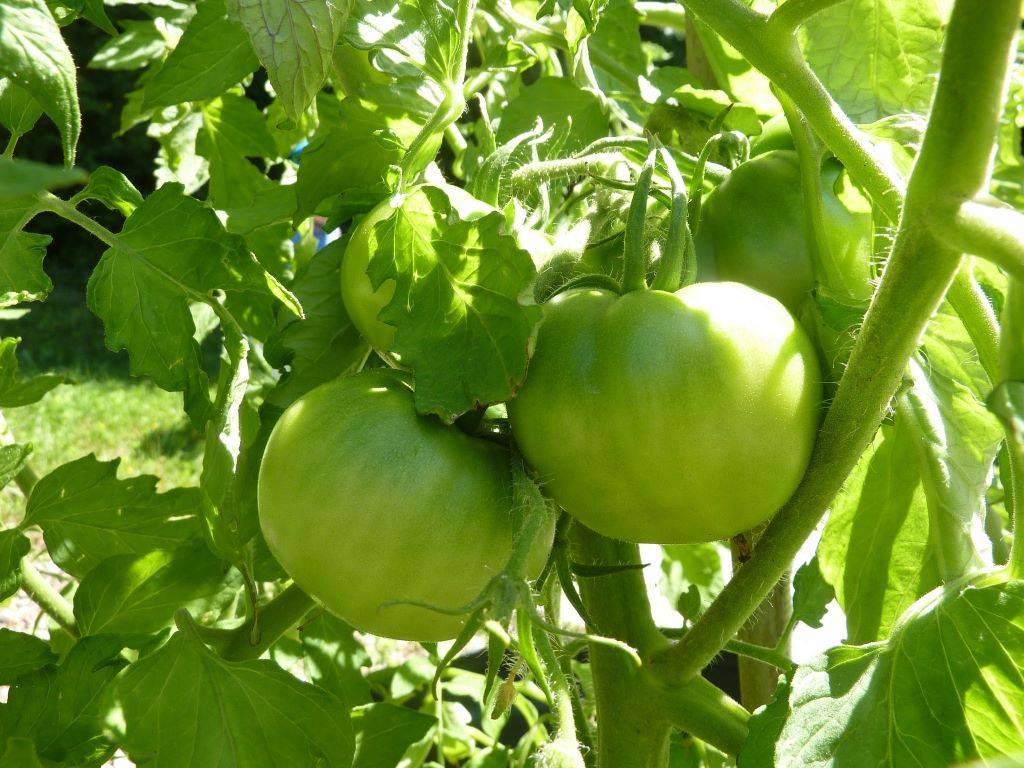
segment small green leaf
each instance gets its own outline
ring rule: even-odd
[[[821,621],[825,614],[829,603],[835,598],[834,588],[824,579],[816,556],[798,569],[793,578],[794,595],[793,600],[793,618],[813,628],[821,628]]]
[[[11,687],[7,704],[0,711],[0,732],[9,738],[15,736],[32,738],[40,758],[65,765],[98,768],[113,755],[114,747],[105,733],[105,722],[110,710],[109,686],[126,662],[118,655],[121,649],[120,643],[110,638],[84,638],[74,645],[58,666],[47,666],[20,676]]]
[[[70,201],[75,206],[86,200],[97,200],[111,210],[119,211],[123,216],[128,217],[143,203],[142,195],[124,174],[108,166],[100,166],[89,175],[88,182],[84,188],[73,196]]]
[[[248,33],[252,45],[289,117],[297,121],[323,85],[331,69],[333,52],[352,4],[352,0],[324,0],[314,3],[296,3],[289,0],[229,0],[228,7],[232,17],[238,20]]]
[[[42,113],[42,108],[26,89],[20,86],[11,79],[0,78],[0,123],[13,135],[23,135],[32,129]]]
[[[63,375],[45,374],[23,379],[19,375],[19,365],[16,355],[16,349],[21,339],[17,338],[0,339],[0,408],[14,408],[36,403],[50,391],[66,381]]]
[[[168,48],[168,43],[165,37],[157,28],[153,21],[139,21],[125,20],[119,22],[125,30],[103,44],[88,63],[89,68],[105,70],[132,70],[139,69],[162,57]]]
[[[535,268],[529,256],[505,230],[505,217],[461,193],[452,201],[442,187],[423,186],[405,197],[395,214],[376,224],[370,236],[371,261],[367,272],[376,288],[388,280],[396,281],[394,296],[379,316],[397,329],[393,350],[416,375],[415,403],[419,412],[434,412],[449,421],[478,405],[509,400],[525,376],[529,343],[541,308],[519,301],[534,278]],[[477,211],[462,219],[458,208],[464,206]]]
[[[352,768],[375,768],[394,765],[420,765],[430,750],[437,721],[434,717],[406,708],[387,703],[376,703],[354,709],[352,715],[356,738],[356,755]]]

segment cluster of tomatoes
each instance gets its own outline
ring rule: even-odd
[[[524,385],[505,406],[515,444],[546,494],[569,515],[600,534],[626,541],[675,544],[724,539],[766,521],[788,500],[807,467],[820,417],[822,371],[815,342],[796,318],[821,278],[814,259],[827,258],[850,299],[870,298],[871,215],[839,196],[845,177],[837,163],[825,162],[822,177],[825,244],[809,229],[796,152],[781,148],[759,154],[736,168],[707,198],[698,237],[699,281],[673,292],[645,289],[620,294],[597,288],[571,288],[546,302]],[[521,516],[511,503],[509,447],[416,412],[408,373],[377,367],[325,384],[300,399],[283,414],[268,443],[259,480],[260,518],[268,544],[295,582],[361,631],[402,639],[436,641],[455,637],[463,620],[420,605],[458,606],[471,601],[507,562]],[[387,284],[375,291],[366,273],[375,246],[374,227],[395,211],[387,201],[363,219],[348,243],[342,267],[342,295],[352,320],[370,344],[383,353],[394,343],[394,329],[377,318],[394,289]],[[531,556],[531,572],[541,572],[551,539],[542,537]]]

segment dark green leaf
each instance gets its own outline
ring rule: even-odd
[[[21,579],[20,574],[20,564],[22,559],[30,550],[30,542],[19,530],[13,529],[0,530],[0,601],[6,600],[20,588]]]
[[[0,685],[12,685],[18,678],[57,662],[57,657],[45,641],[32,635],[0,627]]]

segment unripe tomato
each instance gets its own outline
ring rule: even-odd
[[[818,424],[821,393],[817,358],[807,335],[778,301],[737,283],[702,283],[675,292],[637,291],[620,296],[601,290],[575,290],[559,295],[547,304],[523,389],[507,404],[513,432],[524,455],[550,493],[564,509],[596,532],[621,540],[667,544],[699,542],[728,537],[762,523],[788,500],[806,469]]]
[[[414,409],[412,393],[402,373],[379,368],[329,382],[308,393],[287,409],[271,433],[260,470],[258,493],[260,523],[270,549],[298,585],[356,628],[376,635],[416,641],[440,641],[456,637],[465,619],[406,605],[386,605],[395,601],[419,601],[451,609],[471,601],[506,564],[519,520],[512,507],[509,454],[503,447],[468,435]],[[540,573],[552,540],[549,535],[531,556],[531,577]]]
[[[873,291],[871,265],[873,222],[870,204],[848,181],[838,162],[826,162],[822,171],[823,213],[828,253],[821,254],[822,270],[816,277],[814,259],[814,245],[804,204],[798,157],[794,151],[778,150],[759,155],[736,168],[705,200],[697,242],[700,280],[738,281],[776,298],[796,314],[818,279],[828,284],[829,293],[851,300],[867,301]]]
[[[353,232],[343,258],[340,273],[342,299],[353,324],[370,345],[379,352],[389,351],[394,344],[395,327],[379,319],[379,313],[391,302],[395,289],[395,282],[387,279],[375,290],[367,271],[371,257],[384,246],[378,240],[377,225],[396,215],[404,201],[417,196],[416,205],[431,205],[430,199],[423,196],[423,186],[408,191],[403,198],[388,198],[380,203],[360,221]],[[467,218],[482,216],[494,210],[465,191],[453,186],[444,185],[437,187],[443,190],[459,213]]]
[[[768,119],[762,126],[762,132],[751,139],[750,146],[750,153],[752,157],[775,150],[796,150],[789,124],[784,114],[778,114]]]

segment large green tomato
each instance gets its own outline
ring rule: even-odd
[[[394,345],[395,327],[379,319],[380,312],[390,303],[395,291],[395,282],[387,279],[375,290],[367,271],[371,259],[379,249],[387,247],[387,243],[381,243],[378,238],[382,235],[377,226],[395,216],[400,209],[403,200],[421,194],[422,186],[407,191],[404,198],[391,197],[381,202],[360,221],[353,232],[343,258],[340,273],[342,299],[354,326],[374,349],[385,353]],[[467,219],[485,215],[495,210],[460,188],[447,185],[436,185],[444,191],[460,215]]]
[[[335,380],[308,393],[285,411],[271,434],[261,466],[258,490],[260,523],[270,549],[298,585],[356,628],[381,636],[425,642],[452,639],[460,631],[465,619],[406,605],[386,605],[394,601],[418,601],[447,608],[460,606],[475,598],[507,562],[519,520],[512,509],[509,453],[497,444],[472,437],[431,417],[416,414],[411,390],[401,372],[379,369]],[[549,535],[531,556],[531,576],[536,576],[543,566],[552,539]]]
[[[798,157],[794,151],[778,150],[764,153],[737,167],[705,200],[697,244],[700,280],[738,281],[774,297],[796,314],[816,283],[813,246],[802,191]],[[822,273],[816,277],[827,284],[830,294],[846,300],[867,301],[872,293],[871,261],[873,234],[871,205],[850,183],[838,162],[828,161],[822,171],[824,221],[828,253],[822,254]]]
[[[818,424],[821,393],[816,352],[802,329],[778,301],[737,283],[700,283],[675,292],[638,291],[619,296],[603,290],[570,290],[547,303],[523,389],[507,404],[513,432],[524,455],[554,499],[569,513],[600,534],[627,541],[669,544],[699,542],[728,537],[763,522],[788,500],[806,469]]]

